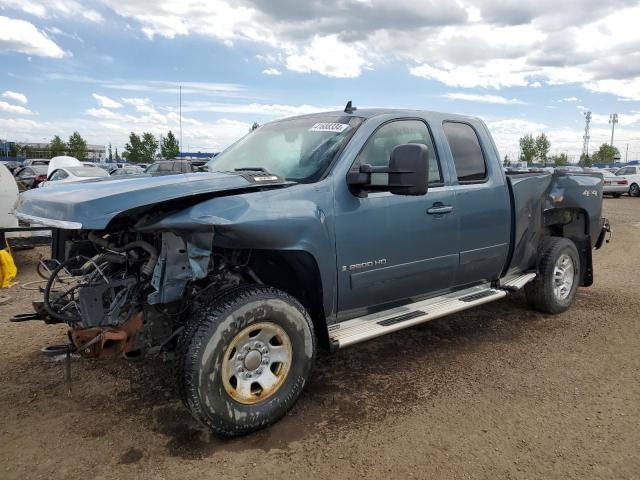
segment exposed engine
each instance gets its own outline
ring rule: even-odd
[[[206,293],[212,294],[247,280],[258,281],[249,267],[250,251],[222,251],[213,255],[212,249],[213,233],[198,233],[181,236],[168,232],[146,235],[128,231],[124,231],[101,236],[94,232],[84,232],[69,243],[69,256],[52,270],[44,290],[42,309],[52,323],[66,323],[70,326],[69,337],[78,352],[86,356],[110,356],[123,354],[127,358],[167,346],[182,330],[184,314]]]

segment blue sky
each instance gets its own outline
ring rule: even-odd
[[[624,153],[629,144],[629,159],[640,157],[640,30],[636,27],[640,12],[639,2],[567,1],[557,10],[557,2],[542,0],[536,2],[475,0],[454,2],[397,0],[392,3],[375,0],[317,0],[303,3],[295,0],[185,1],[149,0],[79,2],[75,0],[0,0],[0,138],[23,141],[46,141],[56,134],[66,137],[76,129],[92,143],[112,144],[121,150],[130,131],[150,131],[157,135],[178,129],[178,84],[183,86],[183,148],[192,150],[217,151],[245,133],[253,120],[262,123],[286,116],[341,107],[351,98],[358,107],[381,106],[439,110],[482,116],[492,129],[502,154],[517,155],[517,140],[522,134],[545,132],[552,140],[552,151],[581,152],[585,109],[593,112],[591,149],[610,139],[609,113],[619,113],[615,145]]]

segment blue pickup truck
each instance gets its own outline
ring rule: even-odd
[[[194,417],[222,436],[242,435],[277,421],[291,408],[307,382],[318,346],[331,351],[502,298],[523,288],[530,306],[553,315],[569,309],[578,287],[593,284],[592,251],[602,246],[610,226],[602,216],[602,177],[590,174],[560,172],[505,174],[496,147],[485,124],[477,118],[436,112],[378,109],[358,111],[349,104],[343,111],[300,116],[269,123],[251,132],[209,162],[207,172],[158,177],[132,177],[63,185],[22,193],[16,211],[21,220],[57,228],[57,260],[33,316],[49,322],[69,324],[69,349],[87,357],[122,356],[129,358],[164,350],[175,352],[181,396]]]

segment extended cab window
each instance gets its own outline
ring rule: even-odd
[[[410,143],[418,143],[427,146],[429,162],[428,180],[430,185],[442,183],[443,181],[435,149],[429,130],[424,122],[417,120],[398,120],[383,125],[368,139],[365,146],[356,159],[355,165],[368,164],[375,166],[388,166],[392,149],[399,145]],[[373,185],[383,185],[388,184],[388,174],[373,174],[371,179]]]
[[[487,175],[485,160],[476,132],[470,125],[456,122],[445,122],[443,126],[450,148],[452,154],[457,176],[459,182],[472,182],[483,181]]]

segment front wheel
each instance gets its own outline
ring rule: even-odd
[[[544,240],[541,246],[537,264],[538,275],[533,281],[526,285],[525,292],[529,305],[541,312],[555,314],[566,311],[572,303],[579,283],[580,275],[580,264],[579,255],[574,243],[569,239],[557,237],[551,237]]]
[[[636,197],[640,196],[640,188],[638,184],[636,183],[632,183],[629,189],[629,195],[635,197]]]
[[[194,417],[222,436],[235,436],[249,433],[276,422],[293,406],[309,378],[315,354],[315,339],[312,321],[300,303],[289,295],[274,288],[262,286],[248,286],[230,291],[199,311],[187,327],[179,345],[180,359],[179,369],[183,401]]]

